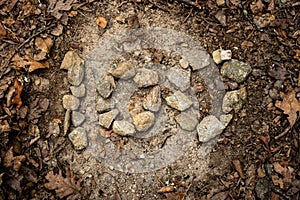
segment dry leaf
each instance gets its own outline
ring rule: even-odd
[[[183,200],[186,194],[184,193],[186,192],[175,192],[173,193],[165,193],[164,195],[166,196],[166,200]]]
[[[107,20],[103,17],[99,16],[96,20],[97,25],[104,29],[106,28],[107,24]]]
[[[6,36],[7,33],[5,28],[3,26],[1,22],[0,23],[0,36]]]
[[[65,179],[62,175],[62,173],[60,169],[59,174],[54,174],[54,172],[53,171],[49,171],[45,177],[49,182],[44,184],[45,187],[50,190],[55,190],[56,194],[59,198],[63,198],[68,196],[71,195],[81,195],[80,192],[82,188],[81,185],[81,180],[76,181],[75,178],[74,174],[67,168],[66,171],[66,175]]]
[[[241,44],[241,48],[244,49],[246,49],[248,47],[252,47],[255,45],[250,41],[245,40],[245,42],[244,40]]]
[[[290,77],[290,75],[288,71],[284,68],[280,67],[276,67],[275,69],[272,69],[268,71],[268,74],[272,77],[278,80],[284,80]]]
[[[15,80],[14,85],[15,90],[16,94],[13,99],[12,98],[11,104],[16,105],[18,105],[15,107],[19,110],[22,105],[21,94],[23,89],[23,85],[22,84],[19,80]]]
[[[164,193],[173,192],[174,190],[174,186],[172,185],[167,185],[169,186],[164,186],[157,191],[157,193]]]
[[[51,48],[53,44],[53,40],[50,38],[46,38],[45,40],[40,37],[37,37],[35,40],[35,45],[37,49],[43,51],[41,52],[49,53]]]
[[[300,62],[300,50],[296,50],[296,55],[293,57],[296,59]]]
[[[284,167],[277,162],[275,162],[273,163],[274,171],[276,172],[283,176],[283,183],[285,188],[289,187],[292,182],[293,177],[292,175],[294,171],[294,169],[293,168],[288,166],[289,167]]]
[[[284,185],[283,180],[276,175],[273,175],[271,176],[273,184],[277,186],[278,184],[280,188],[283,189],[284,189]]]
[[[10,66],[16,70],[20,70],[24,68],[26,63],[26,61],[17,54],[12,58],[13,64],[13,66]]]
[[[288,120],[289,122],[291,127],[293,127],[297,119],[297,112],[300,112],[300,101],[298,101],[296,97],[296,92],[293,90],[291,90],[286,94],[282,92],[280,94],[283,99],[283,101],[276,101],[275,106],[279,108],[285,112],[283,113],[288,115]]]
[[[4,164],[3,162],[4,167],[8,167],[6,168],[13,166],[13,168],[15,171],[19,171],[21,167],[22,163],[26,158],[26,156],[25,155],[17,156],[14,157],[13,154],[13,147],[11,147],[6,153],[4,159]]]
[[[60,19],[62,17],[62,13],[59,12],[62,11],[68,11],[70,10],[72,6],[70,5],[76,0],[49,0],[49,5],[47,9],[47,11],[51,13],[52,15],[58,19]]]
[[[244,176],[241,164],[239,160],[233,160],[232,162],[234,167],[238,173],[241,178],[245,178],[245,176]]]
[[[26,57],[28,61],[24,63],[26,64],[24,65],[29,65],[29,67],[28,72],[32,72],[38,69],[49,68],[49,63],[46,61],[42,62],[38,62],[32,59],[28,56]]]

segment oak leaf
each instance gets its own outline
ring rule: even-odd
[[[49,63],[47,61],[41,62],[36,61],[31,58],[28,56],[26,56],[26,59],[29,61],[25,62],[25,65],[29,65],[29,67],[28,72],[32,72],[38,69],[50,68],[49,67]]]
[[[16,94],[12,100],[11,103],[17,105],[16,108],[19,109],[20,109],[21,105],[22,107],[22,103],[21,94],[23,89],[23,85],[19,80],[15,80],[14,85],[15,90]]]
[[[14,170],[15,171],[19,171],[21,167],[23,161],[25,161],[26,157],[25,155],[15,156],[13,156],[13,147],[11,147],[6,153],[4,158],[4,162],[3,163],[4,167],[8,167],[7,168],[12,166]]]
[[[53,40],[50,38],[42,39],[41,37],[37,37],[35,40],[35,47],[36,45],[37,49],[43,51],[41,52],[49,53],[51,48],[53,44]]]
[[[282,92],[280,94],[283,100],[283,101],[276,100],[275,105],[278,109],[279,108],[284,111],[285,112],[283,113],[288,115],[288,120],[290,124],[291,127],[293,127],[297,120],[297,112],[300,112],[300,102],[296,97],[296,92],[293,90],[291,90],[286,94]]]
[[[62,11],[68,11],[72,8],[72,4],[77,1],[75,0],[49,0],[49,5],[47,9],[48,12],[52,14],[52,15],[58,19],[60,19],[62,17],[62,13],[59,12]]]
[[[44,184],[45,187],[50,190],[55,190],[56,194],[59,198],[63,198],[68,196],[76,199],[75,195],[76,196],[78,197],[82,195],[81,194],[82,187],[81,186],[81,180],[75,180],[75,176],[74,175],[70,170],[69,168],[66,168],[66,177],[63,177],[61,170],[59,170],[59,174],[54,174],[54,172],[53,171],[49,171],[45,177],[49,182]]]

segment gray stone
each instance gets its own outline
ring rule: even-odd
[[[202,51],[201,53],[199,52],[196,53],[196,55],[190,55],[191,58],[189,59],[191,63],[192,70],[194,71],[205,68],[206,67],[210,65],[211,58],[210,58],[209,54],[206,54],[208,53]],[[196,62],[191,62],[194,60]],[[192,57],[195,56],[195,58]]]
[[[116,109],[114,109],[110,111],[99,115],[99,124],[105,128],[109,129],[112,123],[118,115],[119,113],[120,112]]]
[[[233,110],[235,110],[235,112],[239,111],[242,107],[247,101],[247,92],[245,88],[240,88],[242,89],[231,91],[226,93],[224,97],[222,106],[223,112],[228,113],[232,111]]]
[[[226,77],[235,81],[238,83],[240,83],[244,82],[247,77],[251,72],[251,66],[246,63],[233,59],[229,61],[224,63],[221,69],[221,74]]]
[[[72,95],[64,95],[63,98],[63,107],[66,109],[75,110],[79,107],[80,103],[79,99],[76,97]]]
[[[65,55],[61,65],[60,68],[61,69],[69,70],[70,68],[76,64],[84,62],[84,60],[80,58],[76,52],[72,51],[68,51]]]
[[[230,60],[232,56],[232,54],[231,50],[225,50],[220,49],[213,51],[212,55],[213,59],[216,64],[219,64],[226,60]]]
[[[210,115],[206,117],[198,124],[197,129],[198,134],[200,143],[201,142],[206,142],[221,134],[225,127],[215,116],[211,115]]]
[[[104,113],[102,112],[108,111],[114,108],[115,108],[115,102],[114,100],[110,98],[111,99],[104,99],[100,97],[99,98],[96,104],[96,110],[100,113]]]
[[[152,112],[148,111],[145,111],[140,113],[136,115],[135,115],[132,117],[133,123],[138,131],[146,131],[154,124],[155,118],[154,114]]]
[[[232,54],[231,50],[222,50],[220,54],[220,56],[222,61],[229,60],[232,58]]]
[[[72,94],[76,97],[80,98],[85,96],[86,88],[85,90],[85,85],[83,84],[79,85],[78,87],[74,86],[71,86],[70,89]]]
[[[185,69],[187,70],[177,67],[172,67],[168,70],[167,75],[167,77],[169,81],[173,84],[179,89],[183,92],[187,90],[190,86],[190,75],[191,73],[189,69]]]
[[[159,77],[157,72],[149,69],[143,68],[137,70],[137,74],[135,75],[134,79],[133,79],[138,86],[139,87],[145,87],[152,86],[158,84],[159,80]]]
[[[76,111],[72,111],[72,115],[71,120],[73,125],[76,127],[80,126],[84,121],[85,120],[85,116],[81,113]]]
[[[183,58],[179,60],[179,63],[180,65],[183,69],[187,69],[189,67],[189,63],[187,59]]]
[[[161,97],[161,90],[159,86],[154,86],[146,97],[143,102],[143,107],[147,110],[153,111],[154,112],[158,112],[160,110],[162,102]]]
[[[113,77],[109,75],[104,75],[106,76],[103,76],[97,85],[97,89],[100,95],[104,98],[108,98],[114,90],[116,86],[115,85],[114,79]]]
[[[127,121],[114,121],[113,125],[112,129],[113,127],[113,132],[119,135],[124,136],[133,136],[135,132],[135,128],[134,125]]]
[[[182,129],[189,131],[193,131],[196,127],[198,123],[197,117],[195,115],[187,113],[181,112],[183,113],[181,113],[175,117],[176,122],[177,122]]]
[[[221,123],[226,127],[227,127],[231,120],[232,120],[233,116],[232,114],[228,114],[224,115],[226,114],[222,115],[221,114],[220,118],[219,118]]]
[[[81,150],[87,147],[88,145],[88,140],[87,135],[85,129],[81,127],[78,127],[72,131],[69,135],[69,138],[73,145],[76,151],[77,150]]]
[[[166,97],[165,99],[167,103],[170,107],[174,108],[180,111],[183,111],[189,108],[193,103],[185,94],[179,91],[177,91],[172,94],[172,95]]]
[[[66,135],[68,131],[70,126],[70,122],[71,110],[69,109],[68,108],[65,114],[64,123],[64,128],[63,135],[65,136]]]
[[[122,80],[127,80],[135,76],[136,71],[135,70],[135,65],[134,67],[133,63],[129,62],[122,62],[118,64],[117,68],[113,69],[111,72],[112,75],[117,78],[124,79]]]

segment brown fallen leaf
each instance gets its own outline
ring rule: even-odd
[[[242,168],[241,164],[239,160],[233,160],[232,162],[235,169],[238,173],[241,178],[245,178]]]
[[[274,78],[278,80],[284,80],[290,77],[290,73],[284,68],[280,67],[275,67],[274,69],[270,69],[268,72],[269,75]]]
[[[185,194],[185,192],[175,192],[171,193],[165,193],[164,195],[166,196],[166,200],[181,200],[185,199],[186,192]]]
[[[291,167],[290,166],[284,167],[279,163],[277,162],[275,162],[273,163],[274,171],[283,176],[283,185],[285,188],[289,187],[293,180],[293,176],[292,175],[294,171],[295,170]]]
[[[174,186],[172,185],[167,185],[169,186],[164,186],[157,191],[157,193],[164,193],[173,192],[174,190]]]
[[[26,63],[27,62],[23,59],[25,58],[20,57],[17,53],[12,59],[12,63],[13,63],[11,67],[16,70],[20,70],[24,68]]]
[[[14,85],[15,90],[16,94],[13,99],[12,98],[11,104],[16,105],[17,105],[16,108],[16,109],[20,109],[20,108],[22,105],[21,94],[23,89],[23,85],[22,84],[19,80],[15,80]]]
[[[274,185],[278,186],[278,184],[280,188],[283,189],[284,189],[284,184],[282,178],[280,178],[276,175],[271,175],[271,178]]]
[[[7,33],[5,28],[3,26],[1,22],[0,23],[0,36],[6,36]]]
[[[245,42],[244,40],[241,44],[241,48],[244,49],[246,49],[248,47],[252,47],[255,45],[250,41],[245,40]]]
[[[29,71],[29,73],[34,71],[38,69],[50,68],[49,67],[49,63],[47,61],[41,62],[36,61],[32,59],[28,56],[26,56],[26,59],[29,61],[25,62],[25,65],[29,65],[28,73]]]
[[[215,18],[219,21],[222,26],[226,26],[226,16],[223,10],[220,10],[215,14]]]
[[[58,19],[60,19],[62,17],[62,13],[59,11],[69,11],[72,7],[72,3],[76,1],[77,0],[49,0],[49,4],[47,10],[50,13],[55,17]]]
[[[285,112],[283,113],[288,115],[288,120],[290,124],[291,127],[293,127],[297,120],[297,112],[300,112],[300,102],[296,97],[296,92],[292,89],[287,93],[280,92],[280,96],[282,97],[283,101],[276,100],[275,105],[278,109],[279,108]]]
[[[59,170],[59,174],[54,174],[54,172],[53,171],[49,171],[45,177],[49,182],[44,184],[45,187],[50,190],[55,190],[56,194],[59,198],[63,198],[71,195],[75,197],[73,198],[76,199],[75,195],[76,196],[81,196],[81,193],[80,193],[82,189],[81,184],[81,180],[76,181],[75,178],[74,174],[67,168],[66,171],[66,177],[63,177],[61,170]]]
[[[22,162],[25,161],[26,157],[25,155],[15,156],[13,156],[13,147],[11,147],[6,153],[4,158],[4,162],[3,163],[4,167],[8,167],[6,168],[13,166],[13,170],[18,171],[19,171],[22,165]]]
[[[106,28],[107,24],[107,20],[103,17],[99,16],[96,20],[97,25],[104,29]]]
[[[300,49],[298,50],[296,50],[296,55],[293,57],[300,62]]]
[[[53,44],[53,40],[50,38],[42,39],[41,37],[37,37],[35,40],[35,45],[37,49],[43,51],[41,52],[49,53],[51,48]]]

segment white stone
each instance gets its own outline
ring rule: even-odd
[[[75,129],[69,134],[69,138],[73,145],[76,150],[81,150],[87,147],[88,145],[88,140],[86,132],[84,128],[80,127],[79,127]]]
[[[135,132],[135,128],[134,125],[127,121],[114,121],[113,125],[112,129],[113,127],[113,132],[119,135],[124,136],[133,136]]]
[[[206,142],[212,139],[221,134],[225,127],[215,116],[211,115],[210,115],[206,117],[198,124],[197,129],[198,134],[200,143],[201,142]]]

